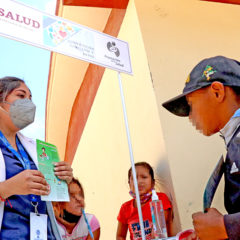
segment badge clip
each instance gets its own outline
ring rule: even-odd
[[[41,216],[40,215],[37,208],[38,206],[38,202],[34,202],[36,203],[31,202],[31,204],[34,208],[35,209],[35,213],[37,216]]]

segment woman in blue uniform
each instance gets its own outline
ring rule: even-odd
[[[11,239],[30,239],[30,213],[37,209],[38,213],[47,216],[47,239],[61,239],[57,229],[56,223],[51,202],[45,202],[40,200],[40,195],[48,195],[50,191],[48,184],[41,172],[37,170],[37,162],[36,145],[35,141],[24,136],[19,131],[34,121],[35,109],[36,108],[31,99],[31,92],[23,80],[13,77],[5,77],[0,79],[0,239],[4,240]],[[69,164],[65,162],[60,162],[55,165],[54,172],[60,179],[65,180],[69,183],[72,179],[72,170]]]

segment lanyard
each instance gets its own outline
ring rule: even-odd
[[[11,145],[1,131],[0,132],[0,140],[1,144],[7,147],[21,163],[26,171],[26,169],[31,169],[30,164],[29,158],[28,157],[22,145],[16,136],[16,144],[19,151],[18,153]]]
[[[87,225],[88,231],[92,239],[94,240],[94,236],[88,221],[86,215],[84,208],[81,208],[84,218],[85,221]]]
[[[25,170],[30,169],[31,169],[30,161],[28,156],[22,145],[19,140],[17,136],[16,137],[16,144],[19,151],[19,152],[14,149],[8,141],[1,131],[0,132],[0,143],[8,148],[21,163],[23,166]],[[30,196],[31,202],[35,202],[34,203],[38,202],[37,196],[31,194]]]

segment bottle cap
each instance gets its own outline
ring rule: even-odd
[[[155,190],[153,188],[152,193],[152,201],[156,201],[160,199],[158,197]]]

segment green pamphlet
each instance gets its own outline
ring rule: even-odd
[[[57,149],[55,145],[36,139],[37,146],[38,168],[39,170],[44,176],[46,180],[50,186],[50,194],[46,196],[41,196],[41,200],[44,201],[69,201],[68,185],[67,185],[66,181],[62,180],[59,179],[54,173],[54,162],[58,162],[60,161]]]

